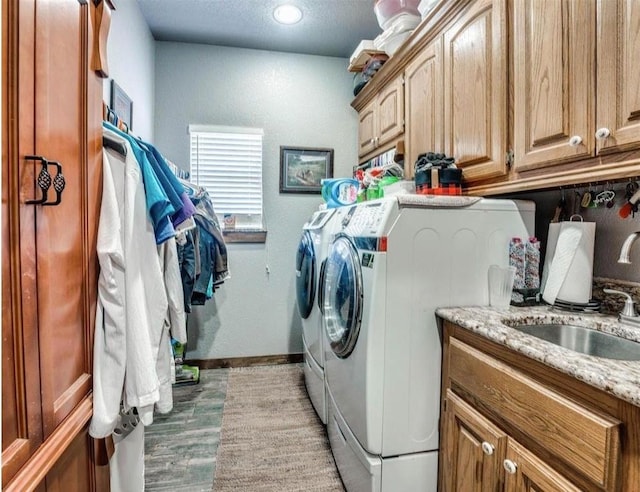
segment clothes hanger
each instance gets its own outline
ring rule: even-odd
[[[123,157],[127,155],[127,147],[121,142],[119,142],[111,138],[107,135],[103,135],[103,146],[111,149],[115,151]]]

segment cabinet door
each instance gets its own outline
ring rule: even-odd
[[[446,394],[441,447],[440,488],[443,492],[475,491],[479,492],[483,491],[490,492],[500,490],[503,478],[502,462],[505,454],[507,438],[506,434],[486,419],[449,389]]]
[[[411,178],[418,155],[427,152],[443,152],[443,98],[442,79],[442,39],[439,37],[425,48],[418,57],[409,64],[405,71],[405,112],[406,116],[405,141],[406,150],[405,155],[405,177]]]
[[[515,169],[521,171],[551,166],[559,162],[592,156],[595,144],[594,127],[594,76],[595,46],[594,19],[595,13],[594,0],[576,1],[536,0],[515,0],[514,5],[513,51],[514,61],[514,154]]]
[[[35,57],[35,154],[60,163],[67,183],[59,204],[54,206],[30,205],[35,214],[35,243],[33,251],[37,268],[33,271],[23,271],[23,275],[34,275],[37,281],[37,301],[33,306],[36,310],[38,330],[42,415],[45,440],[79,402],[89,393],[91,386],[88,333],[91,322],[90,299],[95,293],[95,285],[88,285],[88,264],[94,259],[89,256],[88,230],[98,207],[89,212],[87,156],[87,95],[88,73],[87,32],[89,7],[78,0],[48,1],[38,0],[36,4]],[[55,198],[53,185],[49,192],[49,202]],[[56,171],[50,166],[51,176],[55,177]]]
[[[35,233],[33,226],[35,215],[34,207],[23,203],[34,194],[34,175],[28,172],[30,167],[22,158],[24,147],[33,150],[34,104],[34,88],[33,73],[34,59],[35,3],[15,0],[2,2],[2,49],[3,53],[2,118],[2,360],[2,489],[11,480],[35,451],[42,441],[37,325],[34,307],[37,301],[34,255]],[[27,268],[28,275],[22,275],[23,268]]]
[[[42,484],[40,484],[40,489],[49,492],[86,492],[90,491],[103,492],[110,490],[109,466],[97,466],[96,443],[88,434],[88,424],[80,431],[69,445],[65,448],[64,452],[47,474]]]
[[[394,81],[381,91],[377,98],[377,137],[376,146],[381,146],[402,134],[404,130],[404,101],[403,80],[400,75]]]
[[[375,149],[376,126],[375,125],[375,100],[365,106],[359,114],[359,156],[362,157]]]
[[[640,65],[639,61],[640,45],[640,3],[636,0],[599,0],[598,5],[597,112],[597,129],[606,128],[610,133],[610,137],[597,139],[597,153],[603,153],[609,151],[628,150],[640,147]]]
[[[507,109],[507,44],[505,40],[507,35],[506,0],[476,0],[472,5],[444,35],[444,116],[445,154],[455,157],[457,166],[462,168],[465,181],[469,182],[506,175]]]
[[[509,437],[506,458],[504,465],[506,471],[505,476],[505,492],[578,492],[582,490],[572,483],[513,439]]]

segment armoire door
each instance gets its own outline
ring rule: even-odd
[[[89,70],[89,47],[94,36],[90,18],[96,4],[85,0],[2,0],[3,40],[3,112],[2,205],[3,399],[2,490],[40,490],[44,485],[43,479],[70,442],[82,431],[84,435],[82,454],[90,457],[86,475],[94,482],[98,473],[85,428],[91,416],[91,350],[97,288],[97,259],[95,251],[101,187],[101,116],[102,80]],[[90,483],[77,475],[78,486],[90,491]]]
[[[33,149],[34,103],[33,77],[34,44],[33,40],[35,3],[2,0],[2,53],[3,59],[2,90],[2,296],[2,489],[10,481],[33,454],[42,441],[40,394],[39,350],[34,306],[36,302],[36,286],[34,256],[34,231],[35,210],[33,206],[21,205],[34,194],[34,177],[26,178],[22,160],[23,148]],[[27,268],[27,274],[23,275],[23,268]]]
[[[66,183],[58,205],[35,205],[35,256],[37,287],[37,319],[40,354],[42,409],[44,439],[48,437],[76,405],[89,393],[91,386],[88,328],[90,324],[89,291],[87,268],[88,258],[87,148],[86,109],[88,66],[87,43],[83,41],[87,35],[88,6],[77,0],[52,1],[37,0],[35,21],[35,154],[59,163]],[[49,170],[53,179],[60,170],[51,166]],[[50,201],[57,197],[53,189],[49,190]]]

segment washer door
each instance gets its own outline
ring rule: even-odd
[[[302,319],[307,319],[312,311],[316,293],[316,261],[313,241],[309,232],[304,231],[298,247],[296,258],[296,293],[298,310]]]
[[[358,338],[362,316],[363,302],[362,274],[357,251],[355,247],[347,237],[341,236],[334,241],[331,247],[327,258],[324,272],[323,295],[323,307],[325,331],[333,351],[340,358],[347,358],[354,349]]]

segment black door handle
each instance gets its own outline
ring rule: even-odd
[[[62,167],[60,163],[51,161],[47,163],[55,166],[57,170],[56,176],[53,179],[53,186],[56,193],[56,197],[55,201],[42,203],[43,206],[53,206],[57,205],[61,203],[61,199],[62,193],[66,185],[66,181],[62,172]]]
[[[42,167],[36,181],[38,185],[42,192],[42,198],[38,199],[28,200],[24,203],[36,205],[39,204],[43,204],[47,199],[48,190],[52,184],[52,180],[51,176],[48,171],[48,161],[44,158],[40,156],[30,155],[25,155],[25,160],[36,160],[42,162]]]
[[[36,181],[39,187],[42,191],[42,197],[38,199],[29,200],[25,202],[27,204],[49,206],[58,205],[61,201],[61,196],[66,185],[66,181],[62,172],[62,167],[59,162],[49,161],[45,158],[41,156],[31,155],[26,155],[24,160],[36,160],[42,162],[42,167]],[[52,184],[56,193],[56,199],[52,202],[47,202],[48,196],[48,191]],[[49,165],[55,166],[57,171],[55,177],[52,177],[48,169]]]

